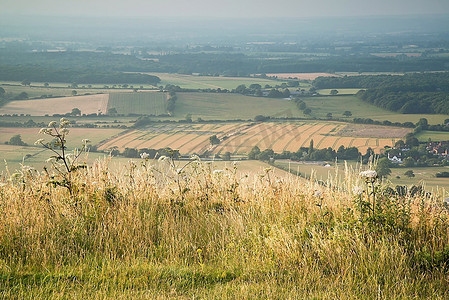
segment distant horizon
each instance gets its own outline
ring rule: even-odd
[[[439,13],[424,13],[416,14],[418,13],[402,14],[371,14],[349,15],[330,15],[326,16],[322,15],[300,16],[221,16],[189,15],[171,16],[169,15],[165,16],[143,15],[103,15],[97,16],[93,15],[71,14],[62,14],[58,13],[52,14],[28,13],[18,13],[0,12],[0,16],[5,17],[30,17],[43,18],[47,17],[66,18],[85,18],[92,19],[96,18],[115,19],[146,19],[150,18],[155,19],[169,20],[174,19],[192,19],[203,20],[214,19],[227,20],[264,19],[276,20],[285,19],[291,20],[326,19],[342,19],[349,18],[353,19],[364,18],[414,18],[437,17],[448,17],[449,21],[449,12]]]
[[[431,15],[440,14],[449,14],[449,0],[379,0],[374,3],[369,0],[347,0],[343,1],[327,0],[316,0],[312,2],[307,0],[279,0],[275,2],[264,0],[229,0],[225,2],[216,0],[168,0],[164,1],[146,0],[111,1],[105,0],[43,0],[39,1],[23,0],[10,1],[2,9],[0,16],[9,15],[58,16],[87,16],[98,17],[103,16],[118,17],[122,16],[135,17],[185,17],[196,18],[200,17],[237,18],[295,17],[320,17],[383,16]]]

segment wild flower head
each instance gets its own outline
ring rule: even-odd
[[[140,157],[143,159],[148,159],[150,155],[148,153],[144,152],[140,154]]]

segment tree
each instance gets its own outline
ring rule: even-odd
[[[209,138],[211,146],[212,145],[218,145],[220,143],[220,139],[218,139],[216,135],[214,135]]]
[[[231,154],[228,150],[228,152],[225,152],[222,157],[223,160],[227,161],[231,160]]]
[[[255,116],[254,120],[257,122],[263,122],[269,119],[269,117],[261,115],[256,115],[258,116]]]
[[[76,83],[72,83],[70,87],[74,89],[77,88],[78,88],[78,84]]]
[[[332,115],[333,117],[332,113],[327,113],[326,117],[328,118],[326,119],[332,119]]]
[[[422,129],[426,130],[428,127],[428,120],[426,118],[422,118],[416,123],[416,127],[422,127]]]
[[[242,94],[246,94],[247,92],[247,90],[246,85],[242,84],[238,86],[237,87],[235,91],[237,93]]]
[[[285,89],[282,94],[283,96],[283,98],[289,98],[291,94],[289,90],[290,89]]]
[[[334,89],[333,88],[330,92],[330,95],[337,95],[339,93],[338,90]]]
[[[250,89],[255,90],[259,90],[263,87],[259,84],[256,83],[252,84],[249,86]]]
[[[390,163],[389,159],[385,157],[384,157],[380,159],[379,159],[376,167],[376,171],[379,177],[381,178],[385,178],[391,174]]]
[[[140,156],[138,150],[133,148],[125,148],[125,149],[122,154],[124,157],[131,158],[139,158]]]
[[[185,121],[189,123],[193,122],[192,121],[192,115],[191,114],[187,114],[185,117]]]
[[[44,87],[47,88],[49,87],[49,83],[47,81],[45,84],[44,82]]]
[[[256,156],[260,154],[260,152],[261,152],[259,147],[255,146],[254,146],[251,151],[250,151],[248,155],[248,159],[256,159]]]
[[[264,161],[268,161],[272,158],[274,157],[274,151],[271,149],[265,149],[265,150],[261,152],[257,155],[256,154],[256,159]]]
[[[343,114],[343,116],[348,117],[352,116],[352,112],[350,111],[345,111]]]
[[[0,88],[0,98],[3,98],[6,92],[5,91],[1,86]]]
[[[406,167],[413,167],[415,163],[415,161],[412,157],[408,157],[404,159],[403,164]]]
[[[403,174],[410,178],[415,177],[415,175],[413,171],[414,170],[409,170],[407,171]]]
[[[76,90],[72,90],[71,94],[72,92],[72,96],[73,96],[77,95],[77,91]]]
[[[314,142],[312,138],[309,144],[309,148],[308,153],[311,154],[313,152],[314,148]]]
[[[27,144],[23,142],[22,138],[21,140],[21,135],[19,134],[12,136],[9,141],[8,143],[9,145],[26,146]]]
[[[306,115],[310,115],[311,113],[311,109],[309,108],[305,108],[307,109],[304,109],[303,113]]]
[[[17,100],[29,99],[28,98],[28,94],[26,92],[22,92],[14,98]]]
[[[267,97],[270,98],[283,98],[283,93],[278,90],[275,89],[271,89],[268,94]]]
[[[21,82],[21,85],[26,86],[30,86],[31,84],[30,80],[26,80],[28,79],[24,80]]]
[[[398,149],[403,149],[405,146],[405,142],[403,140],[399,140],[395,143],[394,147]]]
[[[81,110],[77,108],[73,108],[71,114],[73,116],[78,116],[76,115],[80,116],[81,114]]]
[[[305,102],[303,101],[301,101],[301,103],[300,101],[298,105],[297,103],[298,108],[301,110],[305,110],[307,107]]]
[[[117,108],[112,107],[114,108],[109,108],[108,110],[108,114],[113,115],[117,114],[118,113],[116,109]]]
[[[414,138],[413,134],[407,134],[406,137],[406,142],[405,140],[406,145],[410,147],[414,147],[419,145],[419,141],[415,136]]]

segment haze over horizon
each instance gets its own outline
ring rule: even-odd
[[[375,2],[364,0],[346,0],[342,1],[326,0],[307,1],[303,0],[282,0],[275,2],[263,0],[247,0],[243,2],[235,0],[222,1],[210,0],[196,0],[186,1],[182,0],[160,1],[131,0],[127,1],[85,0],[68,0],[64,1],[52,0],[31,1],[27,0],[7,0],[0,12],[0,16],[17,15],[37,15],[82,16],[106,16],[143,17],[147,16],[160,17],[214,17],[227,18],[234,17],[238,18],[277,17],[332,17],[355,16],[408,15],[449,14],[449,1],[443,0],[430,0],[426,1],[418,0],[379,0]]]

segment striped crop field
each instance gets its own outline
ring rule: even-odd
[[[314,147],[320,149],[330,147],[337,150],[340,146],[351,147],[357,147],[363,154],[370,147],[379,153],[385,146],[391,146],[398,140],[404,137],[407,132],[400,128],[377,126],[360,125],[360,130],[357,129],[359,125],[336,122],[318,121],[296,121],[294,122],[266,122],[262,123],[250,122],[216,123],[195,123],[191,124],[181,123],[156,123],[142,129],[127,131],[120,135],[112,138],[99,145],[99,150],[134,148],[139,149],[148,148],[159,149],[168,147],[179,150],[181,154],[201,154],[205,152],[220,154],[227,152],[237,155],[246,155],[254,146],[258,146],[261,150],[272,149],[278,153],[285,151],[295,152],[301,147],[308,147],[313,139]],[[221,141],[218,145],[211,145],[209,138],[215,134]],[[382,130],[386,132],[382,138]]]
[[[112,93],[109,95],[109,99],[107,107],[109,111],[109,109],[115,108],[119,114],[123,114],[128,115],[128,114],[151,115],[158,116],[167,114],[166,107],[167,94],[158,92],[136,92],[134,93]]]

